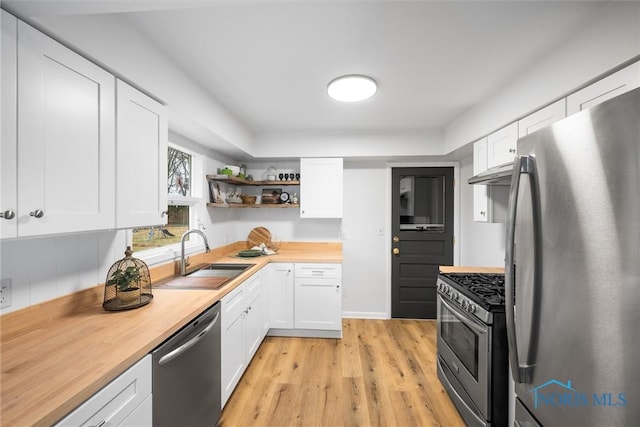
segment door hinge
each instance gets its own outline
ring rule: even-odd
[[[453,235],[452,242],[453,240],[453,245],[455,245],[456,241],[455,235],[454,237]]]

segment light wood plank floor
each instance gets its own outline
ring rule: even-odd
[[[327,339],[267,337],[261,346],[224,409],[219,425],[223,427],[246,426],[284,427],[289,426],[371,426],[390,427],[465,426],[439,381],[436,372],[436,322],[415,320],[377,320],[343,319],[343,340]]]

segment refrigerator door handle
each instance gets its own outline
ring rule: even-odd
[[[539,190],[535,156],[521,156],[515,158],[509,197],[509,206],[505,264],[505,304],[507,332],[510,362],[513,378],[516,383],[529,382],[534,365],[529,360],[536,354],[538,321],[540,288],[539,283],[541,276],[541,242]],[[515,234],[518,195],[519,197],[520,178],[522,174],[528,174],[531,187],[532,206],[533,238],[534,243],[533,254],[534,259],[533,272],[533,292],[534,298],[531,322],[531,338],[528,344],[527,358],[521,362],[518,350],[515,323]]]

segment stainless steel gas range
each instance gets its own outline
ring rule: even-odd
[[[484,274],[442,273],[438,276],[437,285],[438,298],[437,303],[438,335],[437,340],[438,364],[438,376],[468,426],[506,426],[508,421],[508,355],[504,303],[504,274]]]

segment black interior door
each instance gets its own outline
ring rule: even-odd
[[[436,319],[436,282],[439,265],[453,265],[453,200],[454,190],[453,167],[424,167],[420,168],[392,168],[392,318],[409,318]]]

